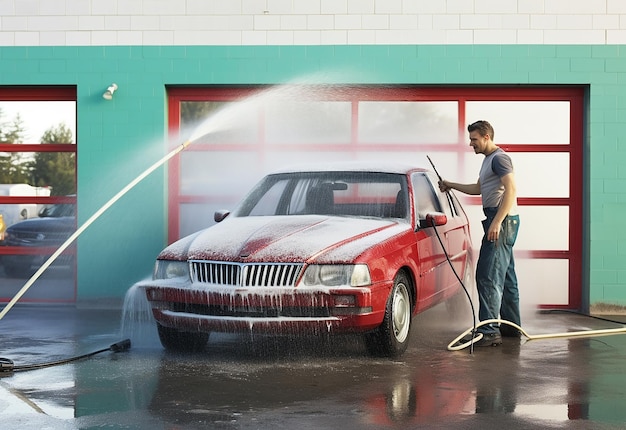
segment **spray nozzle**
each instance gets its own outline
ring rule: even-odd
[[[119,352],[123,352],[129,350],[131,346],[131,342],[130,339],[126,339],[119,342],[115,343],[110,346],[110,350],[115,353]]]
[[[13,361],[7,358],[0,358],[0,373],[5,373],[12,372],[14,368],[14,364]]]

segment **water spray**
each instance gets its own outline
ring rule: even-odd
[[[149,167],[121,190],[101,207],[66,240],[38,269],[0,312],[0,321],[34,283],[55,260],[96,220],[117,201],[146,177],[162,165],[191,144],[192,140],[187,140]]]

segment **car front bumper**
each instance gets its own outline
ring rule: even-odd
[[[272,334],[288,334],[338,332],[367,332],[379,326],[383,319],[388,289],[381,287],[375,289],[369,288],[278,288],[267,287],[253,288],[230,288],[207,286],[189,288],[188,284],[182,287],[157,285],[162,281],[153,281],[139,285],[144,289],[155,319],[158,324],[184,331],[217,332],[229,332],[233,333],[250,332]]]

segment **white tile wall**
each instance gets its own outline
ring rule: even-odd
[[[347,14],[347,0],[322,0],[320,4],[321,8],[320,13],[323,14]]]
[[[263,45],[268,44],[302,45],[333,44],[498,44],[621,44],[626,43],[626,0],[224,0],[0,0],[0,46],[56,45],[177,44]]]

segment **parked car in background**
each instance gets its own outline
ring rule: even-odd
[[[258,183],[233,212],[219,211],[214,216],[217,224],[175,242],[158,255],[152,280],[140,283],[151,306],[162,345],[171,350],[204,348],[210,332],[248,332],[278,335],[362,333],[369,351],[377,355],[398,356],[407,349],[413,316],[462,292],[462,287],[450,264],[461,279],[472,280],[472,250],[468,219],[454,193],[440,193],[434,174],[419,167],[359,163],[279,171],[267,176]]]
[[[6,274],[11,277],[30,277],[71,235],[76,229],[75,205],[63,203],[45,206],[40,210],[38,218],[32,218],[9,225],[4,234],[4,240],[0,241],[0,246],[17,247],[15,253],[0,254],[0,261]],[[58,269],[74,270],[75,264],[75,256],[70,252],[66,252],[57,258],[51,268]]]

